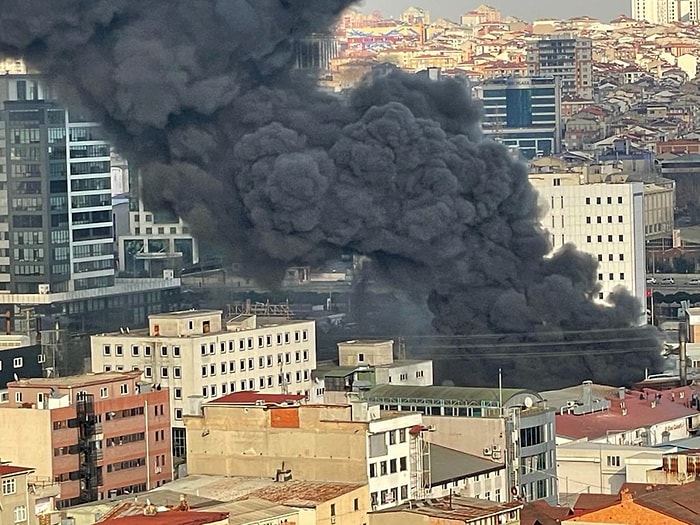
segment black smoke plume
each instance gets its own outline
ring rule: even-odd
[[[177,212],[191,224],[199,236],[218,239],[236,259],[247,261],[260,277],[273,277],[290,264],[319,262],[347,251],[370,255],[390,281],[428,299],[440,333],[457,334],[536,334],[629,327],[639,318],[641,307],[625,293],[613,294],[610,307],[594,304],[596,263],[588,256],[568,247],[550,259],[547,237],[539,226],[537,201],[524,167],[510,158],[502,147],[479,137],[479,113],[464,84],[456,79],[437,82],[397,71],[369,77],[347,97],[326,94],[292,69],[294,41],[328,28],[351,0],[63,0],[50,8],[45,0],[1,0],[0,5],[0,50],[23,57],[53,80],[65,98],[81,102],[108,130],[116,144],[144,174],[144,192],[152,205]],[[623,356],[614,363],[618,378],[625,381],[645,367],[656,368],[656,354],[645,344],[643,352]],[[587,359],[587,368],[565,372],[572,380],[596,375],[595,360]],[[472,367],[450,366],[454,376]]]

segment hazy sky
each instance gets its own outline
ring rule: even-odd
[[[539,18],[568,18],[574,16],[586,15],[595,17],[607,22],[620,14],[630,14],[631,0],[488,0],[481,2],[477,0],[363,0],[358,6],[361,10],[366,11],[380,10],[385,16],[396,16],[407,7],[413,6],[426,8],[430,11],[431,19],[442,17],[457,20],[461,14],[474,8],[483,3],[499,8],[505,16],[513,16],[529,21]]]

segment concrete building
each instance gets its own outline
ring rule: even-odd
[[[674,216],[676,196],[675,182],[669,179],[663,179],[659,178],[654,181],[644,184],[644,217],[645,237],[647,240],[672,237],[674,225]]]
[[[321,367],[312,373],[314,383],[309,399],[311,403],[347,404],[352,397],[379,384],[398,384],[420,386],[433,385],[433,365],[431,360],[416,360],[394,359],[394,340],[353,340],[338,343],[339,366]]]
[[[691,407],[692,391],[690,387],[681,387],[661,392],[648,388],[640,392],[636,391],[627,392],[624,388],[597,387],[589,383],[585,383],[579,387],[574,387],[560,391],[560,398],[565,396],[568,400],[560,401],[556,418],[557,445],[585,440],[594,443],[602,443],[639,446],[654,446],[689,437],[691,431],[700,427],[700,415],[696,409]],[[555,392],[544,393],[549,400]],[[553,407],[558,406],[550,401]]]
[[[521,524],[520,513],[523,506],[523,502],[499,503],[472,498],[460,497],[453,496],[421,502],[403,504],[396,508],[370,513],[368,525],[429,525],[433,524],[448,525],[479,525],[488,524],[517,525]]]
[[[640,182],[628,182],[625,175],[591,173],[587,167],[580,172],[542,173],[531,173],[529,179],[538,193],[542,207],[547,210],[542,219],[542,226],[549,231],[553,252],[568,244],[572,244],[582,251],[590,254],[598,260],[598,281],[600,288],[598,299],[603,299],[619,286],[624,287],[641,301],[645,301],[646,287],[644,210],[644,185]]]
[[[557,503],[557,482],[554,419],[554,411],[548,409],[542,397],[535,392],[518,389],[501,389],[430,386],[422,387],[383,385],[374,388],[363,395],[367,401],[380,404],[381,409],[423,414],[423,423],[433,430],[427,434],[427,440],[434,444],[483,457],[505,466],[505,475],[509,489],[508,495],[500,495],[503,502],[522,496],[525,500],[544,499],[551,503]],[[492,499],[497,500],[496,490],[499,486],[491,485]]]
[[[141,195],[141,183],[138,170],[129,170],[129,213],[124,215],[128,221],[127,225],[118,224],[117,228],[126,232],[117,239],[118,247],[118,270],[132,277],[157,277],[163,275],[164,270],[173,270],[177,276],[182,269],[199,262],[198,244],[190,232],[190,228],[182,219],[171,213],[162,211],[156,212],[149,211],[144,205]]]
[[[592,69],[592,39],[564,34],[551,34],[528,40],[526,59],[529,77],[552,77],[560,79],[562,96],[568,96],[586,99],[592,99],[593,92]]]
[[[482,102],[484,116],[482,123],[484,134],[508,146],[516,147],[525,158],[529,159],[540,156],[547,156],[560,152],[562,135],[561,126],[561,102],[560,79],[552,77],[546,78],[535,77],[525,78],[512,77],[491,80],[485,83],[476,91]]]
[[[30,491],[29,476],[34,475],[34,469],[25,467],[13,466],[4,462],[0,467],[0,481],[2,488],[0,495],[0,523],[7,524],[19,524],[34,525],[38,523],[36,512],[35,496]]]
[[[485,458],[429,443],[430,471],[429,489],[426,493],[426,498],[438,498],[456,494],[462,496],[499,502],[508,501],[508,487],[505,472],[505,465],[491,461]]]
[[[387,508],[423,496],[427,449],[422,436],[428,429],[423,427],[420,414],[379,413],[379,407],[359,402],[348,405],[303,405],[303,395],[238,392],[204,404],[199,415],[185,416],[187,432],[187,464],[189,474],[256,476],[280,480],[293,479],[367,484],[369,495],[368,507],[375,509]]]
[[[8,400],[7,384],[14,380],[15,376],[25,378],[43,377],[45,367],[51,368],[50,363],[46,364],[46,357],[40,344],[31,344],[29,336],[21,334],[2,334],[0,338],[0,402]]]
[[[144,379],[168,388],[170,395],[173,453],[177,457],[184,457],[187,450],[183,414],[198,413],[200,403],[234,392],[260,390],[269,393],[296,393],[309,396],[312,386],[311,372],[316,366],[315,321],[289,320],[282,318],[266,318],[253,315],[241,315],[223,323],[222,310],[201,310],[149,315],[149,329],[132,330],[124,327],[120,332],[91,336],[92,368],[94,372],[102,372],[139,369],[143,374]]]
[[[56,378],[22,379],[9,384],[9,400],[0,406],[0,428],[4,437],[0,442],[0,456],[17,458],[19,462],[33,465],[38,477],[60,483],[60,496],[57,502],[59,508],[128,493],[132,494],[156,487],[172,479],[169,400],[167,390],[159,390],[141,382],[139,372],[109,373]],[[19,433],[17,428],[28,429]]]
[[[653,24],[669,24],[675,22],[690,22],[698,20],[699,6],[698,0],[631,0],[631,14],[633,19],[638,20],[644,20]]]
[[[647,483],[646,470],[661,468],[664,450],[656,448],[633,445],[621,445],[614,443],[594,443],[583,441],[564,444],[557,447],[557,473],[559,477],[559,489],[561,495],[568,495],[585,493],[608,494],[617,494],[626,482]]]

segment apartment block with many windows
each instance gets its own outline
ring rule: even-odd
[[[4,436],[0,443],[0,456],[16,458],[18,462],[32,465],[39,477],[60,484],[59,508],[152,489],[172,479],[169,393],[164,389],[158,389],[141,381],[139,372],[109,373],[62,377],[23,379],[8,384],[9,400],[0,405],[0,427]]]
[[[289,393],[309,396],[312,384],[311,372],[316,368],[315,321],[260,317],[255,315],[241,315],[224,322],[221,310],[198,310],[149,315],[149,329],[131,330],[126,327],[119,332],[91,336],[92,367],[94,372],[105,372],[139,369],[145,379],[169,388],[171,399],[174,456],[181,457],[186,455],[186,440],[183,415],[198,412],[201,403],[238,391],[260,391],[266,393]]]

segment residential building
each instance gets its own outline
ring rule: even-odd
[[[592,39],[583,37],[578,37],[570,34],[558,33],[557,34],[543,35],[529,40],[526,57],[529,77],[554,77],[560,79],[562,96],[569,96],[591,100],[593,93],[592,62]]]
[[[432,429],[425,437],[430,443],[480,456],[506,466],[505,476],[509,490],[508,496],[502,495],[501,500],[507,501],[521,497],[527,500],[544,499],[555,504],[557,497],[557,480],[554,423],[554,411],[547,408],[542,396],[529,390],[431,386],[379,385],[362,396],[369,402],[378,403],[382,409],[387,410],[423,414],[423,423]],[[492,485],[492,499],[497,500],[496,485]]]
[[[644,218],[645,236],[646,240],[672,237],[674,226],[674,218],[676,195],[675,182],[669,179],[663,179],[659,177],[654,180],[644,184]]]
[[[7,384],[17,377],[25,378],[42,377],[44,373],[44,367],[51,365],[46,363],[46,357],[40,344],[30,344],[30,336],[19,334],[2,334],[0,338],[0,401],[7,401]]]
[[[168,388],[170,395],[173,453],[177,457],[184,457],[187,449],[183,414],[197,412],[199,403],[235,392],[260,390],[266,393],[296,393],[308,396],[312,387],[311,371],[316,367],[316,347],[315,322],[244,314],[224,322],[222,310],[185,311],[150,315],[148,329],[132,329],[125,327],[118,332],[95,335],[91,337],[92,371],[99,372],[139,369],[144,379]]]
[[[397,384],[423,386],[433,385],[433,365],[431,360],[420,360],[394,359],[394,340],[353,340],[337,343],[340,366],[330,366],[320,367],[312,373],[314,384],[309,398],[311,402],[323,402],[331,404],[347,404],[352,397],[379,384]]]
[[[599,286],[598,299],[604,299],[620,285],[641,301],[645,299],[646,289],[644,210],[644,184],[640,182],[629,182],[624,175],[597,173],[591,173],[595,168],[584,167],[580,172],[530,173],[530,182],[538,193],[542,208],[547,210],[542,219],[542,226],[549,231],[553,252],[569,244],[573,244],[581,251],[591,254],[598,262],[597,278]]]
[[[273,504],[300,509],[300,521],[314,525],[331,525],[337,523],[345,525],[364,525],[367,521],[367,513],[370,509],[369,504],[368,488],[366,483],[343,483],[323,481],[311,481],[291,480],[272,484],[247,494],[246,498],[258,499]]]
[[[698,20],[699,6],[698,0],[631,0],[631,8],[632,18],[638,20],[644,20],[653,24],[668,24],[676,22],[692,22]]]
[[[181,510],[177,508],[172,509],[165,507],[159,508],[152,504],[147,504],[142,513],[115,517],[110,517],[104,518],[99,522],[105,525],[141,525],[145,522],[155,525],[229,525],[229,514],[225,512]]]
[[[480,96],[483,107],[482,127],[485,135],[506,145],[518,148],[523,157],[530,159],[539,156],[547,156],[560,152],[562,135],[561,126],[561,103],[560,78],[524,77],[510,77],[491,80],[484,83],[476,92]]]
[[[23,379],[8,384],[9,400],[0,406],[0,427],[4,436],[0,443],[0,456],[17,458],[19,462],[34,465],[37,477],[60,483],[59,508],[86,502],[149,490],[172,479],[169,396],[168,391],[140,381],[140,372],[112,372],[77,376]],[[25,432],[16,432],[16,428],[31,429]]]
[[[700,512],[696,505],[689,503],[697,501],[700,496],[700,480],[682,486],[639,484],[626,484],[620,492],[615,501],[585,509],[577,510],[573,516],[567,517],[565,523],[569,524],[580,523],[610,524],[631,523],[637,524],[692,525],[700,523]],[[680,502],[690,502],[687,504],[680,504]]]
[[[3,462],[0,466],[0,481],[2,488],[0,495],[0,523],[7,524],[15,524],[38,525],[35,502],[36,498],[30,491],[29,477],[35,473],[34,469],[26,467],[14,466]]]
[[[430,430],[422,425],[420,414],[379,413],[379,407],[356,401],[349,405],[305,405],[303,395],[238,392],[203,404],[200,414],[185,416],[187,435],[187,465],[189,475],[220,475],[265,477],[282,481],[290,479],[367,484],[369,495],[366,505],[370,508],[387,508],[406,501],[423,498],[427,449],[422,435]]]
[[[435,523],[443,525],[478,525],[487,524],[520,525],[520,513],[523,506],[523,502],[500,503],[459,496],[449,496],[444,498],[417,502],[409,502],[394,508],[369,513],[369,525],[429,525]]]

